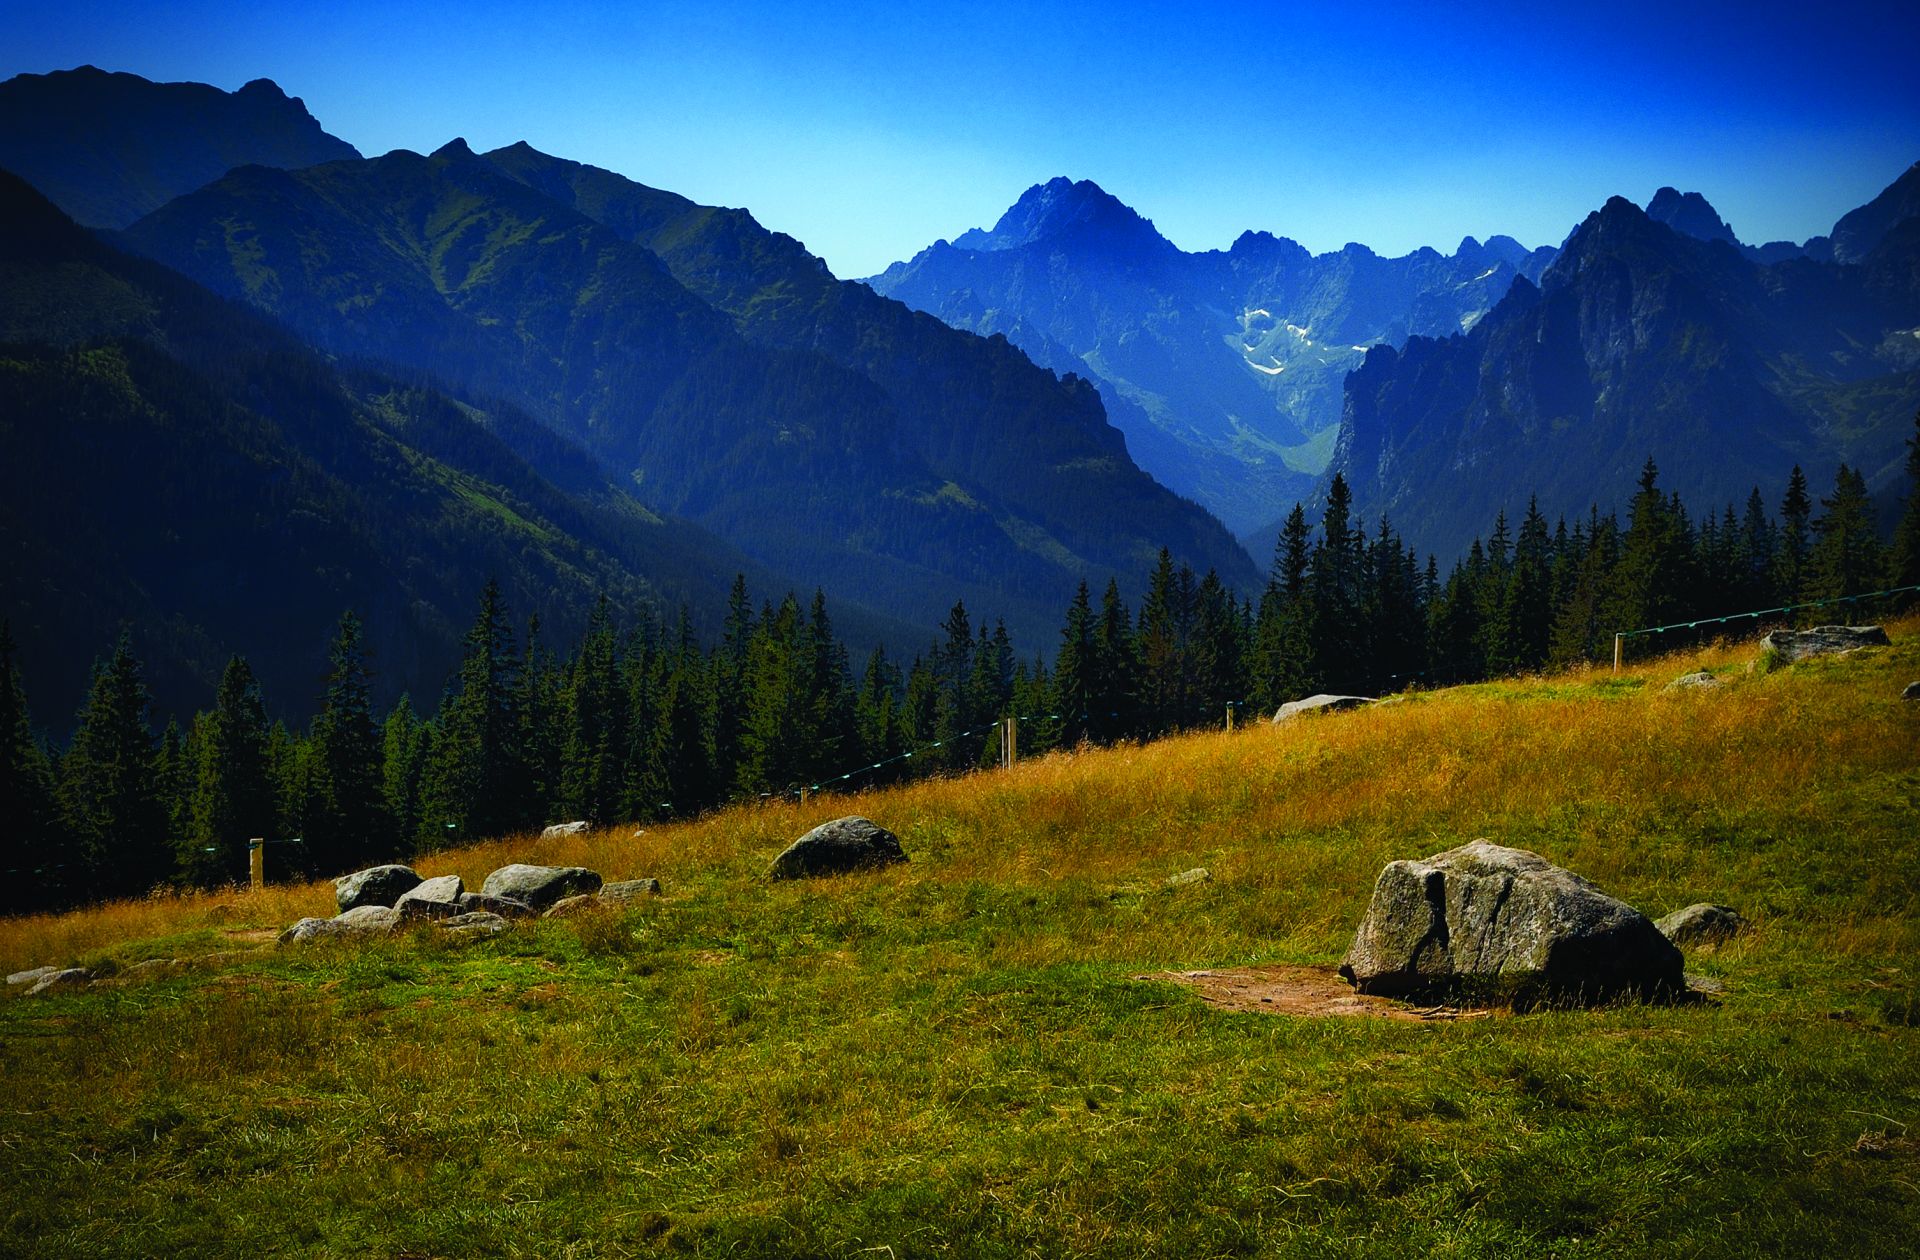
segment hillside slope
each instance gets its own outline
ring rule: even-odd
[[[407,688],[431,697],[444,683],[483,583],[497,575],[518,614],[537,613],[563,642],[579,631],[594,597],[603,590],[618,605],[691,603],[705,626],[717,626],[732,573],[745,570],[770,588],[764,571],[701,529],[654,515],[608,480],[591,461],[507,406],[484,410],[376,371],[337,369],[260,315],[218,298],[168,270],[105,246],[21,182],[0,172],[0,208],[11,228],[0,244],[0,419],[9,458],[0,462],[0,590],[24,659],[34,664],[28,687],[56,712],[81,696],[90,663],[131,622],[163,713],[187,713],[202,702],[230,652],[248,654],[270,697],[296,717],[312,702],[333,622],[350,606],[366,619],[383,700]]]
[[[583,863],[613,876],[660,876],[666,895],[615,913],[521,925],[493,942],[457,948],[426,932],[359,946],[230,953],[331,900],[324,884],[128,904],[0,923],[0,964],[91,963],[120,977],[66,997],[0,999],[0,1134],[17,1174],[0,1241],[17,1254],[372,1250],[431,1254],[560,1250],[585,1238],[609,1254],[938,1254],[1251,1255],[1877,1254],[1912,1226],[1920,1101],[1920,893],[1920,706],[1897,698],[1920,667],[1912,618],[1891,626],[1894,648],[1750,676],[1751,644],[1597,671],[1434,692],[1356,714],[1040,759],[1011,769],[856,796],[732,810],[697,823],[502,843],[425,858],[419,869],[477,880],[504,861]],[[1479,837],[1530,847],[1652,914],[1704,899],[1738,907],[1751,932],[1687,960],[1713,1002],[1423,1023],[1226,1013],[1151,973],[1273,964],[1327,968],[1340,956],[1382,864]],[[880,874],[796,884],[761,879],[772,854],[811,824],[852,810],[898,830],[913,861]],[[1664,693],[1667,679],[1701,664],[1722,674],[1722,691]],[[1212,880],[1170,890],[1165,876],[1204,863]],[[198,960],[131,973],[141,959]]]

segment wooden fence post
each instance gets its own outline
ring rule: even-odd
[[[1614,638],[1613,674],[1618,675],[1622,667],[1623,644],[1625,635],[1617,632]]]
[[[249,858],[251,887],[255,892],[264,888],[264,838],[254,838],[249,841]]]

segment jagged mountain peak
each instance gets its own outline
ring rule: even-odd
[[[476,156],[464,137],[455,137],[434,151],[430,156],[437,159],[470,159]]]
[[[1698,239],[1724,242],[1737,247],[1740,243],[1734,232],[1702,194],[1695,192],[1682,193],[1670,186],[1662,186],[1647,204],[1646,213],[1652,219]]]
[[[1036,243],[1079,244],[1172,252],[1176,248],[1157,232],[1152,223],[1091,180],[1075,181],[1063,176],[1029,187],[988,232],[973,229],[953,241],[956,248],[983,251],[1016,249]]]

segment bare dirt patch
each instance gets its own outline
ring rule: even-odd
[[[1294,965],[1268,965],[1226,969],[1150,973],[1133,977],[1140,980],[1166,981],[1192,988],[1201,999],[1224,1010],[1314,1018],[1363,1017],[1419,1022],[1490,1018],[1493,1011],[1443,1006],[1418,1006],[1388,998],[1356,993],[1332,968]]]

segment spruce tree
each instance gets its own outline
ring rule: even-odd
[[[1844,463],[1838,467],[1833,497],[1820,500],[1825,513],[1814,523],[1815,541],[1808,558],[1808,593],[1814,599],[1841,599],[1879,590],[1886,573],[1885,552],[1875,530],[1872,507],[1862,475]],[[1839,620],[1858,619],[1860,608],[1829,609],[1821,615]]]
[[[213,708],[199,720],[198,772],[193,795],[191,827],[178,864],[185,880],[200,887],[244,883],[248,877],[248,845],[251,840],[277,838],[275,794],[269,764],[269,726],[258,682],[245,658],[236,655],[229,659],[215,693]]]
[[[1086,716],[1093,741],[1105,743],[1142,732],[1137,700],[1138,672],[1130,615],[1121,597],[1116,579],[1110,579],[1104,594],[1094,637],[1095,683],[1091,709]]]
[[[1793,604],[1805,599],[1808,580],[1807,561],[1810,544],[1810,526],[1812,503],[1806,478],[1797,464],[1791,472],[1787,489],[1783,497],[1775,557],[1774,584],[1778,599],[1784,604]]]
[[[96,667],[87,702],[79,714],[76,732],[66,756],[61,759],[58,796],[72,844],[61,865],[70,897],[110,897],[142,893],[163,881],[173,868],[174,854],[168,843],[168,821],[156,779],[157,744],[147,722],[149,695],[127,631],[122,631],[111,659]]]
[[[45,752],[35,735],[9,623],[0,622],[0,820],[0,871],[6,875],[0,883],[0,913],[49,908],[54,902],[53,868],[61,849],[52,769]]]
[[[391,860],[398,847],[386,801],[381,731],[373,713],[362,623],[351,610],[342,616],[329,652],[329,667],[321,710],[313,723],[309,754],[309,775],[304,858],[288,855],[291,860],[320,875],[343,873],[373,863]]]
[[[519,696],[518,659],[514,652],[505,607],[497,582],[490,580],[483,589],[479,613],[464,642],[465,652],[453,691],[443,706],[427,781],[423,834],[442,842],[501,835],[532,824],[524,787],[525,771],[519,740],[521,729],[515,705]]]
[[[1059,738],[1065,746],[1074,746],[1091,736],[1090,717],[1098,684],[1094,620],[1087,583],[1082,579],[1068,610],[1052,680],[1051,711],[1059,714]]]
[[[393,821],[397,852],[406,852],[419,841],[423,818],[423,792],[426,770],[432,754],[433,728],[418,717],[407,694],[402,694],[382,725],[384,791],[387,808]]]

